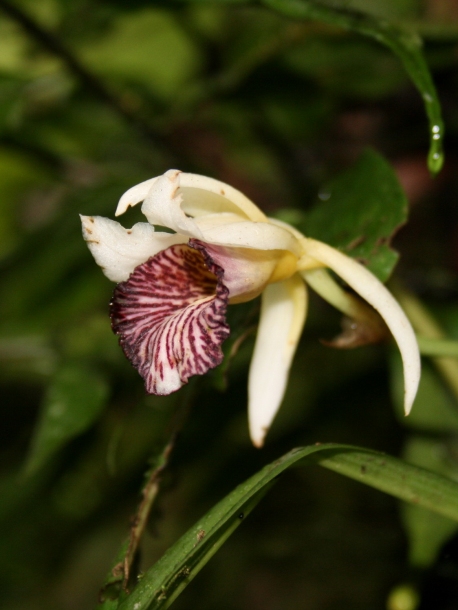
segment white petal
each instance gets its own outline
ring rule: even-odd
[[[202,240],[204,239],[203,235],[193,219],[186,215],[182,208],[183,197],[178,191],[180,183],[180,178],[181,172],[178,170],[170,170],[158,178],[152,185],[142,205],[142,211],[150,224],[155,225],[163,226],[182,234]]]
[[[120,199],[116,212],[116,216],[124,213],[128,208],[137,204],[148,197],[151,187],[161,178],[167,176],[179,189],[177,194],[183,196],[183,210],[188,216],[199,217],[211,214],[228,213],[235,214],[241,218],[261,222],[265,221],[266,217],[257,206],[242,193],[229,185],[209,177],[188,173],[183,173],[178,170],[170,170],[163,175],[147,180],[129,189]]]
[[[126,280],[135,267],[144,262],[157,253],[174,244],[186,242],[186,238],[181,235],[161,232],[155,232],[153,227],[147,223],[137,223],[130,229],[126,229],[117,222],[103,217],[81,216],[83,236],[98,265],[102,268],[105,275],[112,281],[119,282]]]
[[[136,185],[125,192],[119,201],[115,214],[116,217],[126,212],[129,208],[134,206],[143,201],[146,197],[151,187],[158,178],[154,177]]]
[[[263,250],[284,250],[289,251],[299,257],[302,252],[302,247],[300,243],[292,233],[282,227],[266,222],[254,222],[250,221],[240,222],[236,222],[225,225],[220,225],[219,223],[212,227],[201,227],[200,219],[195,221],[203,237],[202,241],[213,244],[230,247],[239,247]]]
[[[182,176],[188,177],[199,178],[198,184],[203,184],[208,180],[211,187],[214,183],[223,184],[208,178],[187,174],[182,174],[176,170],[170,170],[154,182],[142,206],[142,210],[150,224],[164,226],[191,238],[195,238],[207,243],[231,247],[240,247],[264,250],[289,250],[298,256],[303,252],[299,241],[287,228],[264,221],[241,220],[241,217],[228,211],[222,211],[216,199],[226,199],[221,195],[217,195],[212,191],[189,188],[186,192],[180,187]],[[186,208],[186,202],[191,192],[200,198],[199,201],[213,206],[217,213],[208,214],[194,219],[189,217]]]
[[[265,288],[273,274],[279,262],[279,258],[276,251],[258,251],[247,248],[231,248],[213,245],[195,240],[190,240],[189,245],[202,253],[209,260],[224,270],[224,284],[228,289],[231,304],[247,301],[257,297]]]
[[[311,239],[307,239],[307,254],[326,265],[334,271],[351,287],[373,307],[377,310],[386,323],[397,343],[401,353],[404,369],[405,391],[404,402],[405,414],[409,413],[416,395],[421,372],[421,365],[418,344],[412,327],[401,307],[384,285],[369,271],[356,261],[324,243]]]
[[[188,173],[182,173],[179,178],[180,186],[180,190],[183,194],[184,206],[184,211],[192,216],[199,217],[211,213],[220,213],[225,212],[234,213],[246,217],[246,219],[259,222],[265,221],[266,217],[260,209],[249,199],[242,193],[229,185],[215,179],[200,175]]]
[[[290,279],[269,285],[262,294],[261,314],[255,347],[251,363],[249,377],[249,423],[250,435],[254,445],[258,447],[262,447],[266,433],[283,399],[291,363],[304,325],[307,308],[307,294],[306,287],[300,276],[297,274]]]

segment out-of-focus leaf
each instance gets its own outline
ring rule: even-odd
[[[412,565],[420,567],[427,567],[436,560],[438,552],[442,546],[457,530],[457,522],[413,504],[403,504],[401,512],[409,539],[409,557]],[[413,436],[408,442],[404,451],[405,460],[446,476],[455,477],[457,464],[448,459],[446,445],[441,441]]]
[[[333,7],[339,7],[352,10],[359,10],[381,17],[392,19],[397,19],[408,16],[417,15],[419,11],[418,0],[397,0],[395,4],[389,0],[332,0]]]
[[[17,335],[19,334],[3,335],[0,331],[0,356],[1,368],[0,379],[7,378],[15,378],[19,379],[26,377],[36,376],[40,377],[44,376],[48,376],[54,372],[56,364],[57,354],[50,344],[43,335],[34,334]]]
[[[319,32],[314,35],[307,36],[304,41],[296,45],[285,53],[284,60],[288,68],[302,76],[311,77],[319,83],[321,87],[340,95],[363,99],[379,99],[393,93],[406,79],[405,72],[396,57],[384,48],[362,37],[330,36]]]
[[[450,356],[454,357],[458,357],[458,341],[446,339],[438,339],[422,337],[418,337],[418,342],[421,354],[434,357],[446,357]]]
[[[196,74],[200,65],[200,54],[198,49],[170,13],[156,9],[144,9],[116,20],[111,31],[101,39],[85,47],[82,54],[85,60],[101,72],[135,81],[150,89],[151,93],[167,99],[174,95],[182,84]]]
[[[391,166],[378,154],[373,151],[367,150],[355,165],[341,174],[324,187],[319,196],[322,201],[307,215],[303,229],[306,235],[319,239],[339,248],[347,254],[364,262],[382,281],[386,281],[397,262],[398,254],[390,248],[389,242],[394,233],[407,219],[408,204],[405,195]]]
[[[38,164],[34,164],[24,155],[0,148],[0,260],[10,253],[21,239],[17,224],[17,201],[32,184],[36,186],[45,184],[48,177]]]
[[[458,431],[458,413],[455,401],[429,363],[424,362],[419,388],[412,411],[408,418],[404,417],[403,408],[403,390],[402,365],[397,354],[391,358],[391,377],[393,400],[397,417],[405,426],[427,434],[442,434],[449,435]],[[414,505],[404,505],[402,509],[402,515],[409,541],[409,556],[411,564],[420,567],[427,567],[437,558],[437,554],[443,544],[457,529],[456,522],[447,518]],[[412,463],[447,476],[455,478],[457,464],[451,459],[445,441],[440,439],[425,438],[415,435],[408,440],[404,452],[405,459]]]
[[[370,37],[387,46],[399,57],[411,79],[422,96],[429,121],[430,135],[430,148],[428,158],[428,165],[431,172],[436,173],[440,171],[444,161],[442,145],[444,130],[439,99],[427,65],[422,53],[422,41],[415,32],[401,29],[384,20],[359,12],[329,6],[308,0],[262,0],[262,3],[284,15],[297,19],[313,19],[348,29]]]
[[[185,0],[185,3],[194,4],[216,4],[214,5],[223,4],[221,5],[228,4],[246,4],[250,2],[250,0]],[[170,4],[169,0],[160,0],[159,5]],[[184,0],[171,0],[177,4],[182,4]]]
[[[51,383],[43,401],[41,414],[34,435],[26,467],[28,473],[34,472],[42,466],[60,449],[71,439],[80,434],[90,427],[98,417],[105,405],[108,392],[108,385],[102,377],[84,366],[77,364],[68,364],[59,370]]]
[[[258,502],[277,476],[290,466],[302,460],[304,464],[318,464],[409,502],[417,504],[458,521],[458,483],[444,477],[378,452],[344,445],[324,444],[295,449],[266,467],[238,487],[212,509],[172,547],[165,554],[152,568],[145,573],[137,587],[129,597],[118,606],[119,610],[155,610],[168,608],[176,598]]]
[[[403,375],[401,361],[397,354],[393,354],[391,361],[391,382],[393,401],[397,417],[403,425],[418,431],[426,431],[432,433],[445,433],[458,432],[458,409],[455,401],[432,367],[425,362],[422,368],[422,374],[414,406],[409,416],[405,418],[403,406]]]

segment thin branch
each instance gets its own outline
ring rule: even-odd
[[[183,398],[179,407],[172,418],[171,427],[167,443],[160,454],[155,459],[155,463],[142,490],[142,498],[132,522],[129,539],[126,550],[122,552],[123,558],[112,568],[112,575],[114,579],[110,584],[114,582],[122,583],[123,590],[127,592],[133,564],[154,503],[160,490],[161,477],[168,465],[178,437],[189,415],[193,402],[196,390],[197,380],[191,380],[183,394]]]
[[[131,527],[128,548],[123,563],[123,589],[127,590],[131,567],[140,543],[142,535],[147,524],[151,509],[159,491],[161,475],[167,466],[176,441],[176,434],[173,434],[171,438],[158,458],[157,466],[151,472],[147,482],[142,491],[142,500],[139,506]]]
[[[135,112],[111,91],[97,76],[84,66],[71,50],[67,48],[63,42],[49,30],[45,28],[28,15],[24,11],[7,0],[0,0],[0,9],[13,20],[21,26],[24,31],[50,53],[61,59],[67,68],[92,95],[107,105],[125,120],[139,131],[142,135],[156,145],[170,150],[170,144],[164,140],[163,136],[153,127],[149,121]]]

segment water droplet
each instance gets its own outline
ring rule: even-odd
[[[432,137],[434,141],[435,140],[439,140],[441,136],[439,135],[441,134],[435,133],[434,133]]]
[[[433,101],[433,100],[432,96],[428,93],[424,93],[423,96],[424,101],[429,103]]]
[[[430,170],[433,174],[437,174],[441,169],[444,161],[444,157],[442,151],[435,150],[437,151],[432,152],[432,150],[428,156],[428,166]]]
[[[331,193],[322,191],[318,193],[318,198],[323,201],[327,201],[331,197]]]
[[[438,125],[434,125],[432,128],[432,132],[435,134],[439,133],[440,131],[440,126]]]

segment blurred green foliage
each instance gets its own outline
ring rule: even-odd
[[[422,98],[396,54],[370,38],[324,21],[291,19],[260,3],[239,1],[69,0],[0,0],[0,377],[2,404],[0,495],[0,568],[3,578],[0,605],[6,610],[69,610],[95,607],[104,578],[128,532],[148,466],[162,449],[178,418],[185,420],[140,549],[138,574],[147,569],[197,520],[236,485],[293,446],[323,442],[352,443],[387,452],[457,479],[457,394],[451,379],[427,363],[417,404],[409,421],[396,416],[398,365],[387,366],[385,345],[341,352],[320,344],[339,332],[339,315],[313,295],[308,322],[294,365],[284,404],[262,452],[251,448],[246,427],[246,380],[257,316],[257,301],[229,310],[232,336],[224,366],[170,397],[145,396],[142,381],[126,360],[109,325],[108,304],[113,287],[97,268],[82,239],[78,213],[113,216],[117,200],[128,187],[173,167],[214,176],[242,190],[264,210],[367,260],[384,279],[391,275],[399,253],[396,276],[425,302],[450,338],[458,338],[456,168],[458,11],[453,1],[336,0],[315,4],[321,10],[363,10],[375,23],[390,21],[394,30],[423,35],[423,54],[437,84],[447,128],[447,161],[441,174],[432,180],[426,162],[431,136]],[[288,471],[175,604],[175,608],[293,610],[384,609],[390,589],[411,581],[423,600],[421,610],[448,608],[458,605],[454,525],[410,507],[401,509],[391,497],[319,468]],[[439,548],[449,539],[446,578]],[[126,226],[140,219],[136,208],[124,216]],[[383,253],[381,267],[374,256],[375,246]]]

